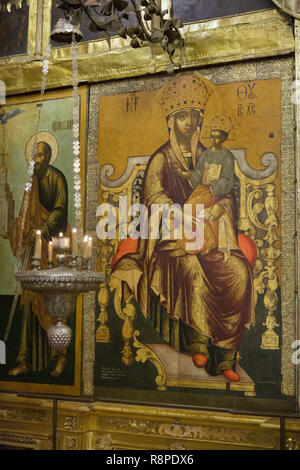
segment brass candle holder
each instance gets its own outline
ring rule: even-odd
[[[52,260],[49,260],[48,265],[52,265],[51,269],[41,270],[41,258],[33,257],[32,268],[34,269],[15,273],[15,278],[20,282],[22,289],[36,291],[42,293],[48,314],[56,319],[58,322],[47,331],[48,341],[51,347],[57,351],[61,351],[67,348],[71,340],[72,335],[72,331],[66,323],[68,317],[74,313],[76,309],[77,298],[80,293],[97,290],[104,279],[104,273],[90,271],[90,259],[83,259],[83,269],[79,271],[79,257],[70,253],[71,242],[70,238],[61,235],[52,238],[53,250],[56,254],[56,258],[58,263],[58,267],[53,267]]]

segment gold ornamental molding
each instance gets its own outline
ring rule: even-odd
[[[136,405],[95,401],[62,401],[58,403],[56,432],[57,436],[56,449],[61,450],[112,450],[147,449],[151,450],[220,449],[280,449],[280,419],[275,417],[235,414],[223,411],[214,411],[156,406]],[[0,408],[3,412],[0,421],[0,444],[16,447],[42,450],[52,448],[52,403],[50,399],[30,398],[0,392]],[[300,419],[286,418],[285,435],[286,450],[297,450],[300,445]],[[41,422],[41,416],[46,418]]]
[[[8,420],[33,422],[42,423],[46,422],[48,418],[46,410],[27,408],[18,408],[10,406],[6,406],[4,407],[0,406],[0,420],[4,419]]]
[[[297,267],[297,275],[298,283],[299,285],[300,267],[300,239],[299,235],[300,225],[299,211],[300,205],[300,163],[299,159],[300,145],[300,95],[299,91],[300,79],[300,20],[296,20],[295,23],[295,68],[294,97],[296,113],[295,111],[296,131],[296,154],[298,157],[295,168],[296,168],[296,190],[297,220],[296,230],[297,234],[296,243]],[[300,293],[298,288],[297,291],[297,338],[300,338]],[[299,365],[296,369],[297,381],[299,385],[299,378],[300,380],[299,369]],[[298,384],[297,392],[298,403],[300,403],[300,388]]]
[[[183,67],[188,68],[198,66],[282,55],[294,52],[294,38],[292,29],[288,18],[278,10],[274,9],[188,24],[183,27],[183,35],[185,43],[183,62]],[[105,39],[79,43],[78,48],[78,77],[80,82],[96,82],[155,73],[166,71],[168,64],[168,56],[157,46],[149,46],[138,49],[132,49],[126,40],[118,37],[112,39],[110,52]],[[17,56],[0,60],[0,79],[6,82],[7,95],[17,94],[40,89],[41,71],[41,59],[36,56],[30,62],[27,57]],[[54,88],[72,85],[72,59],[70,46],[53,48],[50,59],[51,65],[49,70],[47,84],[48,88]],[[30,27],[30,35],[35,34],[35,53],[39,50],[43,53],[48,42],[51,26],[51,0],[45,0],[44,4],[42,29],[40,24]]]

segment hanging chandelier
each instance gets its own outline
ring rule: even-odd
[[[71,43],[72,34],[76,34],[76,40],[80,41],[83,36],[80,30],[81,19],[84,13],[90,20],[90,30],[94,32],[102,32],[110,48],[112,36],[117,35],[122,38],[130,40],[130,46],[135,49],[147,46],[151,44],[158,44],[168,54],[170,61],[167,72],[172,74],[176,67],[181,68],[183,57],[184,41],[180,31],[183,26],[181,20],[175,17],[173,12],[172,1],[168,0],[168,8],[162,8],[162,0],[57,0],[56,7],[64,11],[64,18],[59,19],[51,34],[52,39],[61,43]],[[176,50],[179,50],[179,58],[175,60]]]

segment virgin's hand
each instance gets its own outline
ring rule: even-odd
[[[204,209],[204,219],[207,220],[211,220],[209,219],[211,212],[211,208],[206,208],[208,209]]]
[[[184,168],[178,164],[174,162],[172,165],[172,168],[174,172],[185,178],[189,178],[190,177],[190,173],[186,170],[182,169]]]
[[[204,213],[205,219],[209,221],[215,221],[219,220],[222,215],[224,214],[224,210],[223,207],[217,204],[215,204],[209,211],[206,215],[204,210]]]

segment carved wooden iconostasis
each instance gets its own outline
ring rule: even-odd
[[[229,383],[222,377],[212,377],[192,364],[191,356],[178,353],[159,337],[149,318],[144,317],[138,305],[130,300],[131,308],[120,302],[122,294],[114,277],[108,277],[108,290],[103,286],[99,294],[100,314],[97,320],[94,386],[100,396],[132,399],[132,389],[136,389],[133,398],[144,401],[146,396],[152,401],[209,404],[214,393],[218,403],[232,403],[231,397],[251,397],[252,403],[257,399],[280,399],[294,390],[294,366],[290,365],[288,371],[282,367],[291,348],[285,341],[296,327],[284,313],[295,308],[293,302],[282,288],[282,278],[286,269],[294,269],[283,265],[281,251],[288,250],[291,256],[293,246],[288,238],[281,237],[282,198],[281,181],[282,171],[291,171],[282,162],[282,153],[293,159],[292,148],[286,149],[282,143],[286,129],[281,128],[287,116],[281,107],[284,99],[289,107],[287,91],[292,62],[283,59],[275,73],[276,61],[255,62],[246,65],[218,67],[200,72],[217,86],[206,106],[200,140],[209,148],[210,120],[224,111],[234,120],[234,126],[226,143],[235,156],[236,191],[239,209],[238,232],[250,237],[257,245],[258,257],[252,269],[255,297],[255,320],[243,337],[239,353],[239,368],[242,379],[237,383]],[[154,151],[168,140],[168,130],[158,99],[160,87],[169,81],[165,78],[122,82],[122,94],[113,86],[96,86],[92,93],[95,113],[99,108],[98,155],[100,166],[100,185],[98,204],[110,204],[121,211],[120,200],[126,197],[128,205],[140,202],[146,165]],[[98,267],[111,275],[117,247],[121,240],[98,240]],[[107,222],[99,209],[98,229]],[[294,287],[285,283],[286,292]],[[244,401],[245,406],[252,406],[249,399]],[[119,122],[119,126],[112,126],[111,122]],[[128,224],[135,218],[128,216]],[[130,246],[129,253],[137,249]]]
[[[1,4],[0,30],[1,50],[1,57],[13,56],[19,54],[26,54],[28,47],[28,35],[29,13],[29,6],[27,5],[22,9],[17,9],[13,8],[13,11],[6,11],[6,4]]]

